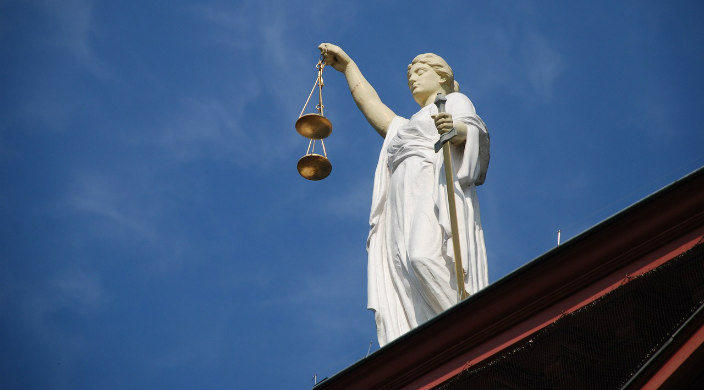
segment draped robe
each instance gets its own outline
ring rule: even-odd
[[[458,302],[453,250],[442,152],[436,153],[433,147],[439,136],[431,115],[438,113],[436,106],[431,104],[424,107],[409,119],[394,117],[387,131],[375,173],[369,235],[367,240],[368,262],[368,308],[374,311],[379,344],[383,346]],[[465,273],[464,280],[466,291],[471,294],[488,285],[487,260],[476,189],[484,180],[489,161],[489,136],[486,126],[476,113],[472,102],[460,92],[447,95],[446,111],[453,115],[453,121],[462,121],[468,126],[467,141],[462,145],[456,146],[451,143],[453,166],[453,182],[450,187],[456,200],[462,263]]]

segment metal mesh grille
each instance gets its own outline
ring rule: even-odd
[[[622,286],[574,312],[563,316],[553,323],[504,351],[497,357],[478,366],[471,367],[435,388],[441,390],[478,388],[482,389],[565,389],[620,388],[704,302],[704,244],[700,243],[692,249],[655,269],[633,279]]]

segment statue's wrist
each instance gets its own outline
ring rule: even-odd
[[[350,60],[343,64],[343,73],[345,73],[345,75],[357,72],[359,72],[359,70],[355,62],[350,59]]]

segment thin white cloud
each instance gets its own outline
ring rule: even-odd
[[[256,304],[263,307],[290,306],[298,307],[302,310],[311,313],[321,310],[333,310],[339,307],[339,302],[354,299],[359,295],[361,287],[365,287],[367,255],[364,246],[350,245],[349,249],[336,248],[332,251],[328,251],[324,244],[316,248],[311,248],[310,255],[312,259],[307,262],[309,269],[298,274],[296,278],[290,278],[290,275],[283,276],[279,275],[272,279],[268,277],[264,279],[268,285],[279,284],[274,292],[286,291],[285,294],[272,294],[268,298],[259,300]],[[251,279],[247,278],[248,283],[254,283],[261,284],[262,280],[258,278]],[[359,305],[366,305],[365,301],[360,301]]]
[[[52,290],[50,294],[54,301],[52,306],[57,307],[67,306],[79,311],[99,309],[105,300],[102,284],[98,276],[79,269],[68,269],[54,276],[49,285]]]
[[[300,48],[299,43],[295,40],[297,27],[301,22],[291,15],[292,9],[285,3],[274,6],[261,1],[246,1],[231,5],[222,5],[197,8],[195,14],[213,27],[212,34],[207,37],[215,43],[224,44],[242,58],[239,75],[242,79],[234,81],[238,85],[256,74],[259,88],[273,95],[278,100],[272,109],[279,111],[278,105],[284,107],[284,115],[292,116],[300,99],[290,93],[303,88],[301,75],[308,57]],[[316,52],[314,46],[310,53]]]
[[[356,323],[349,323],[344,314],[325,315],[321,313],[331,313],[356,307],[353,311],[364,310],[366,306],[365,296],[359,293],[365,289],[366,273],[366,251],[362,249],[345,252],[340,251],[323,260],[326,265],[317,267],[312,267],[310,272],[304,273],[294,280],[287,280],[285,285],[278,290],[288,292],[258,301],[257,305],[264,307],[280,306],[293,307],[301,311],[309,326],[308,333],[319,336],[338,337],[353,332],[365,331]],[[340,302],[348,302],[346,306],[340,306]],[[373,327],[373,321],[365,325]]]
[[[157,235],[152,225],[147,219],[153,212],[149,212],[143,200],[133,200],[129,198],[135,196],[134,192],[128,192],[124,190],[128,183],[118,183],[110,179],[96,175],[85,174],[75,178],[66,200],[65,204],[70,212],[93,217],[88,228],[88,233],[111,239],[127,240],[131,241],[137,239],[152,242],[156,241]]]
[[[157,275],[179,271],[187,258],[191,244],[190,237],[184,237],[164,223],[165,212],[162,206],[163,198],[168,190],[160,185],[150,167],[144,167],[144,171],[126,178],[115,173],[109,174],[105,172],[101,174],[85,171],[76,174],[71,180],[68,190],[53,207],[50,212],[58,217],[75,220],[71,229],[66,232],[67,238],[78,244],[96,239],[128,247],[142,252],[145,260],[142,264],[146,273]]]
[[[316,366],[313,372],[323,373],[333,373],[342,369],[353,361],[364,357],[371,341],[376,342],[376,331],[372,312],[366,311],[366,251],[361,248],[357,250],[338,251],[323,260],[325,265],[311,267],[309,271],[286,284],[280,291],[287,291],[272,301],[259,303],[266,310],[271,310],[265,306],[283,307],[297,311],[298,338],[308,341],[309,348],[307,352],[318,365],[322,360],[327,363],[323,366]],[[323,358],[335,355],[335,359],[319,360]],[[336,353],[343,350],[348,352],[340,355]]]
[[[319,25],[321,29],[334,24],[342,31],[353,23],[355,13],[355,5],[330,1],[317,3],[315,7],[299,2],[274,3],[267,1],[244,1],[236,4],[223,4],[195,8],[194,14],[214,28],[204,44],[222,44],[242,59],[233,81],[234,85],[251,87],[251,81],[256,82],[255,87],[265,99],[274,99],[267,102],[267,110],[271,113],[266,119],[267,131],[277,135],[255,140],[266,142],[267,155],[275,159],[289,154],[301,146],[300,138],[293,131],[293,125],[309,92],[315,77],[315,63],[318,59],[317,42],[311,43],[296,33],[304,27]],[[329,16],[346,15],[344,19]],[[334,7],[337,12],[326,12]],[[340,6],[347,12],[340,13]],[[291,129],[282,135],[284,129]],[[311,47],[302,47],[303,43]]]
[[[82,98],[73,88],[73,82],[83,77],[104,80],[112,76],[109,68],[99,57],[95,49],[97,36],[93,2],[87,0],[45,1],[24,2],[18,1],[16,13],[21,15],[25,13],[38,14],[31,30],[18,44],[24,46],[21,50],[10,46],[10,52],[8,74],[13,76],[11,82],[16,92],[8,103],[9,113],[2,118],[10,127],[23,129],[59,131],[76,128],[68,124],[75,124],[77,118],[83,117],[87,109],[92,108],[92,102]],[[2,27],[7,30],[17,29],[21,32],[24,26],[20,26],[18,21],[11,21]],[[34,55],[27,56],[26,51]],[[37,69],[41,71],[28,71]]]
[[[535,29],[531,28],[528,33],[523,35],[522,48],[522,55],[527,78],[535,94],[548,102],[552,98],[555,82],[563,71],[564,67],[564,61],[562,57],[554,47],[546,36]]]
[[[104,309],[109,301],[106,296],[100,277],[96,274],[73,266],[68,266],[63,269],[52,274],[45,279],[40,276],[37,277],[45,283],[20,284],[13,280],[9,282],[9,286],[5,286],[9,295],[18,309],[16,321],[45,345],[53,347],[67,355],[74,355],[86,347],[85,338],[80,334],[70,332],[55,326],[56,313],[69,313],[77,315],[84,315],[94,313]]]
[[[47,13],[54,18],[56,23],[54,31],[45,37],[48,43],[66,50],[77,62],[96,76],[103,78],[109,75],[108,69],[95,53],[92,42],[96,31],[93,14],[93,2],[89,0],[67,0],[58,2],[47,0],[36,3]]]
[[[473,85],[469,85],[470,93],[475,85],[482,90],[483,95],[507,91],[517,96],[522,100],[547,104],[553,96],[556,83],[564,71],[567,62],[553,41],[538,28],[533,11],[518,7],[512,15],[516,22],[501,24],[485,21],[478,21],[477,34],[467,41],[468,52],[477,53],[467,60],[474,64],[470,79]]]
[[[373,177],[364,177],[360,175],[354,175],[358,180],[353,183],[349,183],[343,188],[339,189],[339,192],[331,194],[331,197],[321,204],[319,210],[325,217],[348,218],[352,217],[365,219],[368,216],[371,204],[373,181]]]
[[[159,126],[160,132],[156,134],[158,138],[155,142],[179,160],[187,160],[204,155],[242,162],[251,161],[252,156],[259,151],[260,145],[254,142],[255,128],[247,133],[245,126],[244,97],[229,103],[216,99],[184,99],[179,110],[173,116],[168,118]],[[257,89],[250,84],[244,84],[241,96],[256,97]]]

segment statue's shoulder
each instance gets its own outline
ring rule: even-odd
[[[466,114],[475,114],[476,112],[474,106],[469,97],[464,94],[460,92],[454,92],[447,95],[447,110],[451,112],[454,111],[460,111]]]
[[[449,103],[449,101],[462,102],[467,102],[471,103],[471,101],[468,96],[461,92],[452,92],[446,96],[448,100]]]

